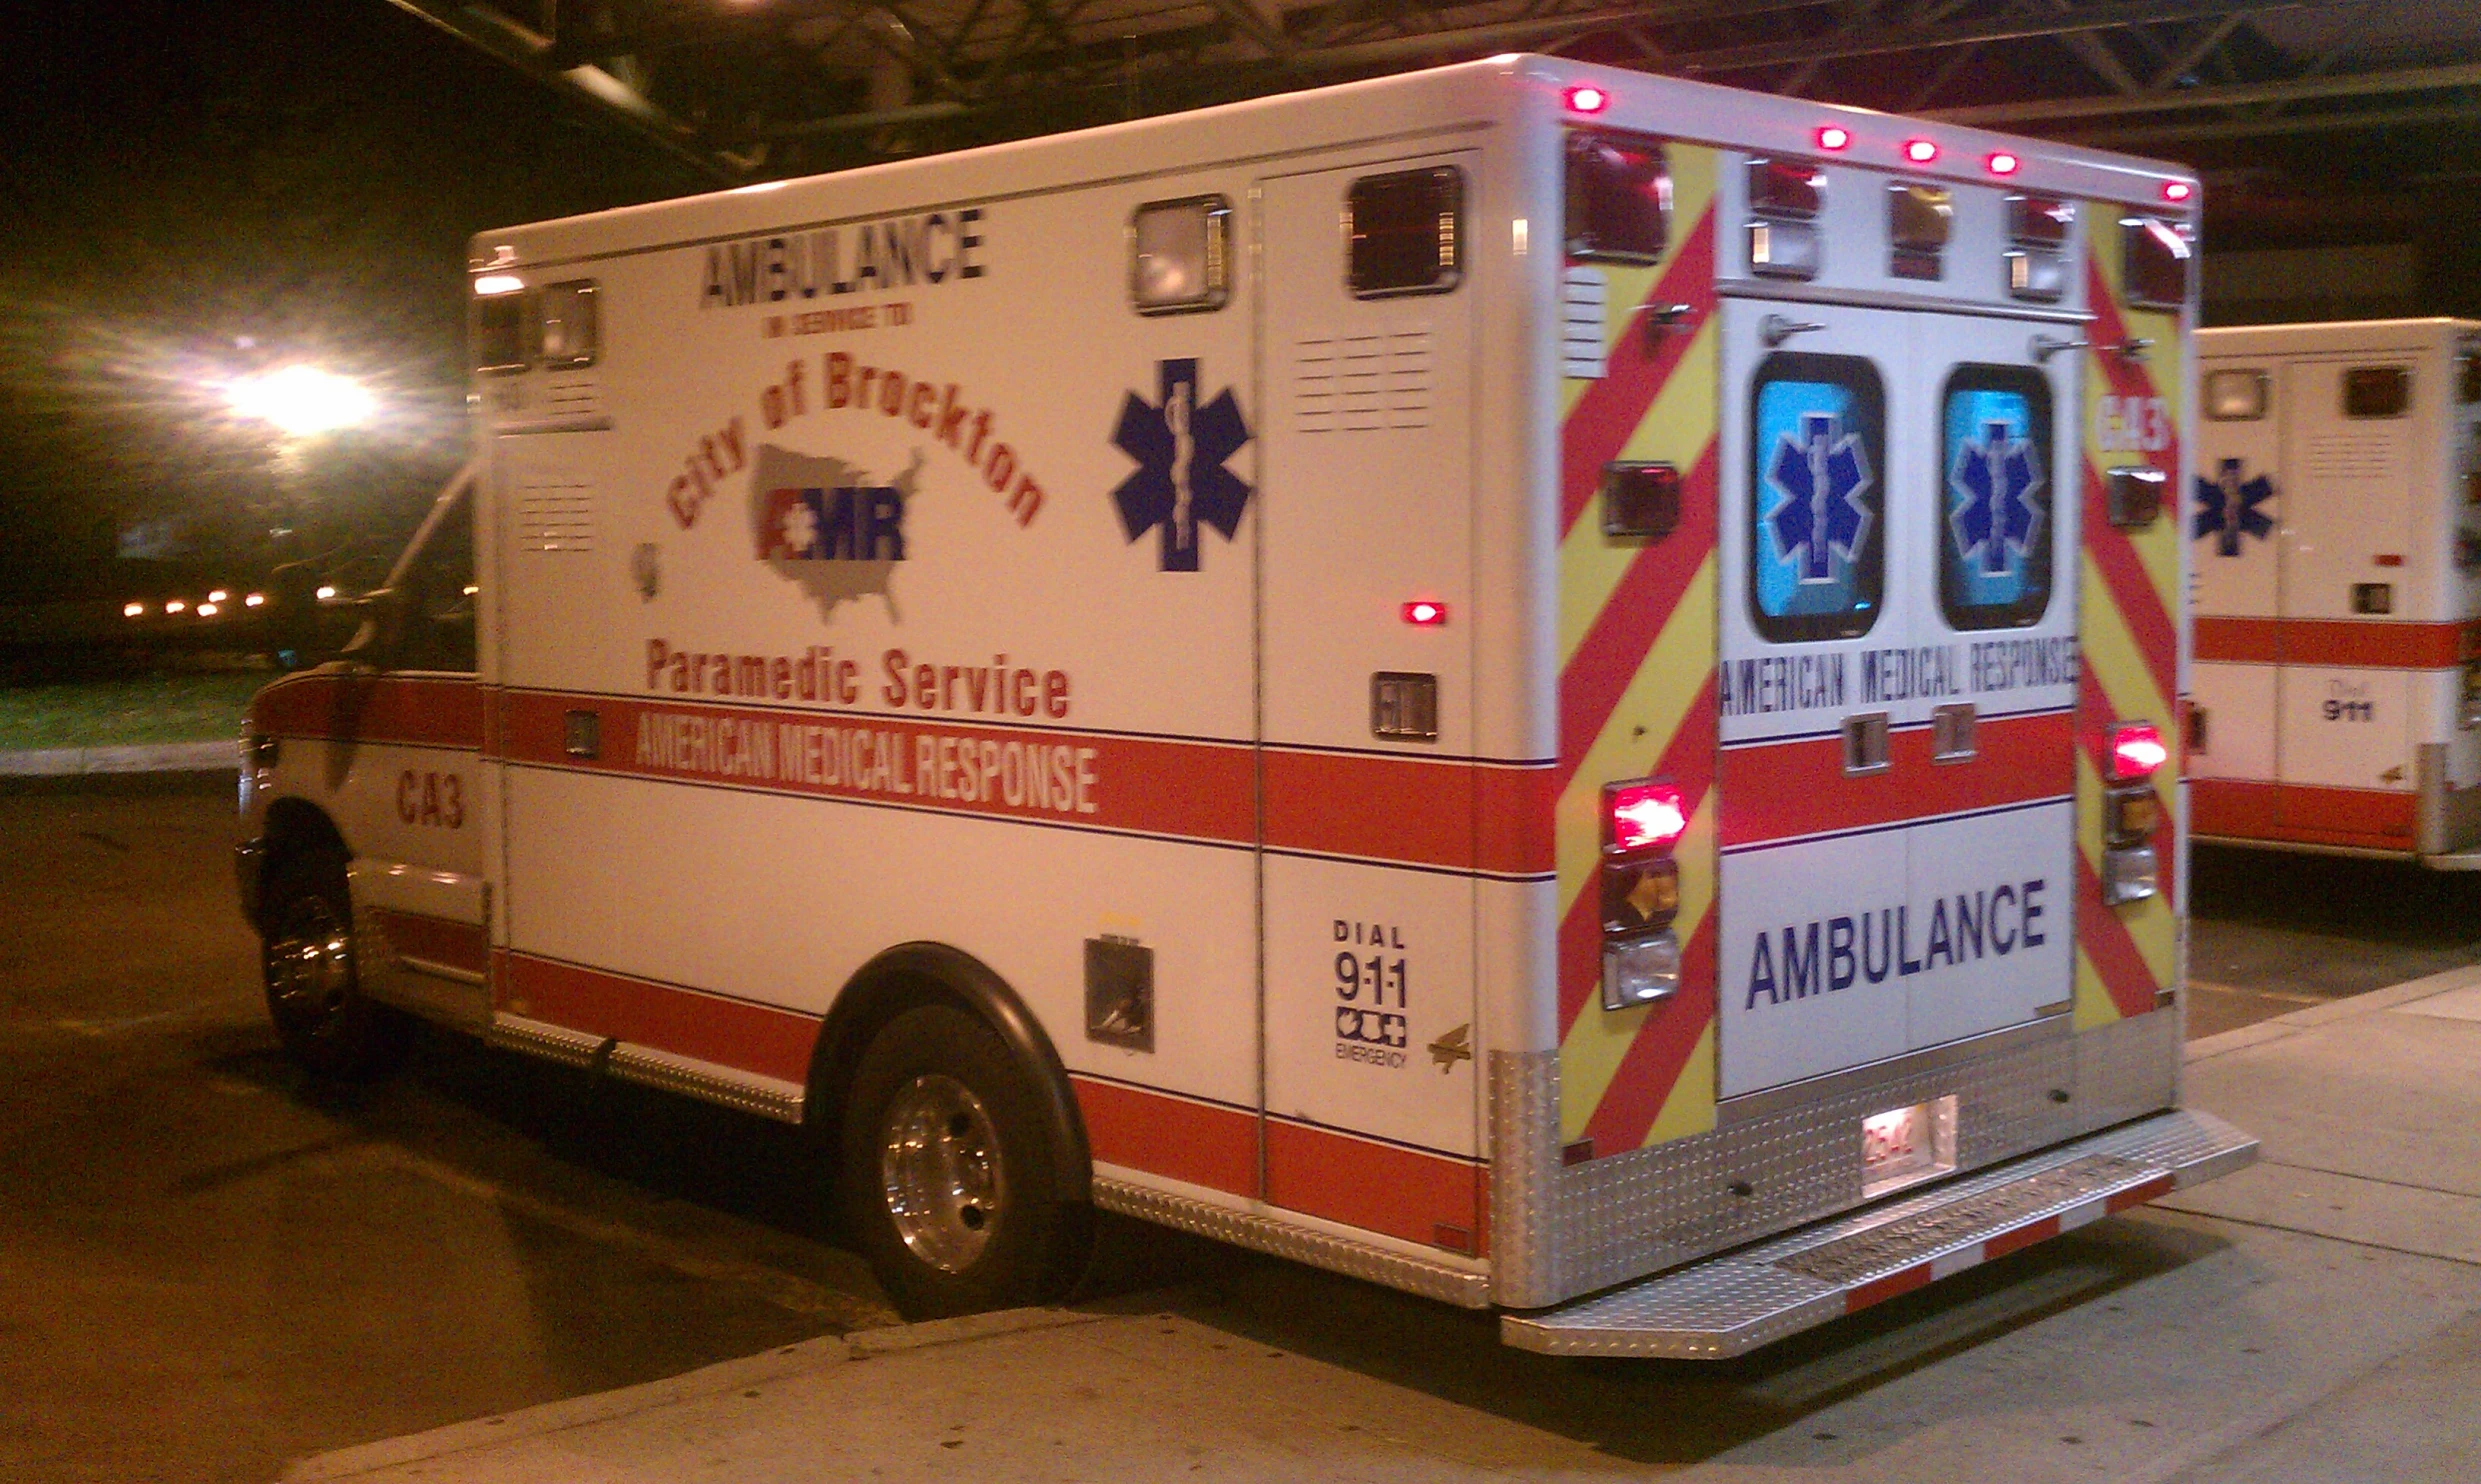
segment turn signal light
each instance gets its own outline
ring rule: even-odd
[[[1682,794],[1675,785],[1645,780],[1606,786],[1604,793],[1610,845],[1617,852],[1668,849],[1683,835],[1687,822]]]
[[[2107,735],[2108,745],[2107,762],[2111,779],[2115,782],[2141,781],[2149,777],[2168,760],[2168,752],[2157,727],[2150,723],[2126,723],[2112,727]]]

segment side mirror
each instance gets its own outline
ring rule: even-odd
[[[413,609],[412,595],[404,589],[384,587],[375,589],[355,600],[352,607],[361,620],[356,633],[343,649],[341,656],[384,668],[391,666],[404,645]]]

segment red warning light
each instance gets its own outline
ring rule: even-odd
[[[1683,835],[1687,823],[1682,793],[1675,785],[1646,781],[1607,787],[1605,793],[1612,847],[1621,852],[1669,848]]]
[[[1401,612],[1404,621],[1415,626],[1438,626],[1446,623],[1447,611],[1444,604],[1429,600],[1415,600],[1404,603]]]
[[[1819,128],[1815,135],[1817,146],[1824,151],[1841,151],[1849,148],[1852,142],[1850,131],[1840,126],[1827,125]]]
[[[2111,728],[2108,738],[2109,750],[2107,764],[2112,780],[2118,782],[2140,781],[2149,777],[2168,760],[2168,752],[2157,727],[2149,723],[2128,723]]]
[[[1933,141],[1923,138],[1916,138],[1905,142],[1902,148],[1903,157],[1914,165],[1925,165],[1934,162],[1940,155],[1939,146]]]
[[[1608,107],[1610,99],[1606,91],[1592,85],[1581,85],[1568,89],[1565,94],[1566,105],[1572,112],[1589,115],[1602,113]]]
[[[1988,156],[1986,162],[1987,169],[1995,176],[2010,176],[2018,172],[2021,167],[2021,161],[2015,154],[2000,150]]]
[[[2184,203],[2192,197],[2194,188],[2190,183],[2183,181],[2171,181],[2165,183],[2161,191],[2165,201],[2173,203]]]

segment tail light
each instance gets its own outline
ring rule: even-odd
[[[1679,872],[1671,851],[1687,828],[1686,802],[1678,786],[1650,778],[1606,785],[1603,791],[1603,853],[1600,871],[1600,898],[1603,947],[1602,1004],[1613,1012],[1658,1001],[1676,991],[1679,975],[1679,944],[1672,928],[1680,900]]]
[[[2151,842],[2162,821],[2161,803],[2150,779],[2170,757],[2159,728],[2149,722],[2113,724],[2105,733],[2105,769],[2110,785],[2104,793],[2102,892],[2106,904],[2119,905],[2149,899],[2159,892],[2159,860]]]
[[[2107,735],[2107,762],[2111,781],[2121,783],[2146,781],[2168,758],[2168,751],[2158,728],[2150,723],[2124,723],[2111,727]]]

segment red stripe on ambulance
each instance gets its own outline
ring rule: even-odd
[[[1977,752],[1968,768],[1934,762],[1932,730],[1924,725],[1890,731],[1887,771],[1855,777],[1845,771],[1841,736],[1726,747],[1721,760],[1721,841],[1727,849],[1852,830],[1920,822],[1940,816],[2067,796],[2073,792],[2073,720],[2066,711],[2032,716],[1982,718],[1973,729]]]
[[[249,724],[254,734],[371,744],[415,745],[479,750],[484,735],[481,691],[473,677],[309,673],[286,677],[258,693],[249,706]]]
[[[497,950],[497,1008],[515,1015],[787,1082],[806,1082],[820,1017],[519,952]]]

